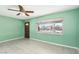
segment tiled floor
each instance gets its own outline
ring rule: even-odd
[[[19,40],[7,41],[9,42],[0,43],[0,53],[11,54],[76,54],[79,52],[77,50],[64,47],[62,47],[54,45],[48,44],[41,42],[33,40],[25,39],[17,39]]]

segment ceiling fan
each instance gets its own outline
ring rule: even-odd
[[[27,13],[34,13],[34,11],[27,11],[22,7],[24,6],[18,5],[19,9],[20,10],[9,9],[7,9],[11,11],[15,11],[19,12],[19,13],[15,15],[20,15],[21,13],[21,12],[25,14],[27,16],[31,16]]]

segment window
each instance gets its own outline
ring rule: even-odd
[[[40,33],[46,33],[51,34],[62,35],[63,33],[63,19],[61,18],[57,19],[54,19],[43,21],[37,23],[37,31]]]

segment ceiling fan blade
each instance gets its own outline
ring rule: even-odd
[[[25,12],[26,17],[27,16],[31,16],[30,15]]]
[[[7,10],[14,11],[18,11],[20,10],[9,9]]]
[[[16,14],[18,15],[22,14],[20,13]]]
[[[20,5],[18,5],[20,11],[23,11],[25,9]]]
[[[34,11],[26,11],[24,12],[30,13],[34,13]]]

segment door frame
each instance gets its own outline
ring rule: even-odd
[[[31,38],[30,37],[30,22],[25,22],[24,27],[24,38]],[[27,34],[29,35],[26,35],[26,26],[28,26],[28,30],[27,28],[28,33]],[[28,25],[25,24],[29,23],[28,24]],[[26,36],[27,36],[28,37],[26,37]]]

